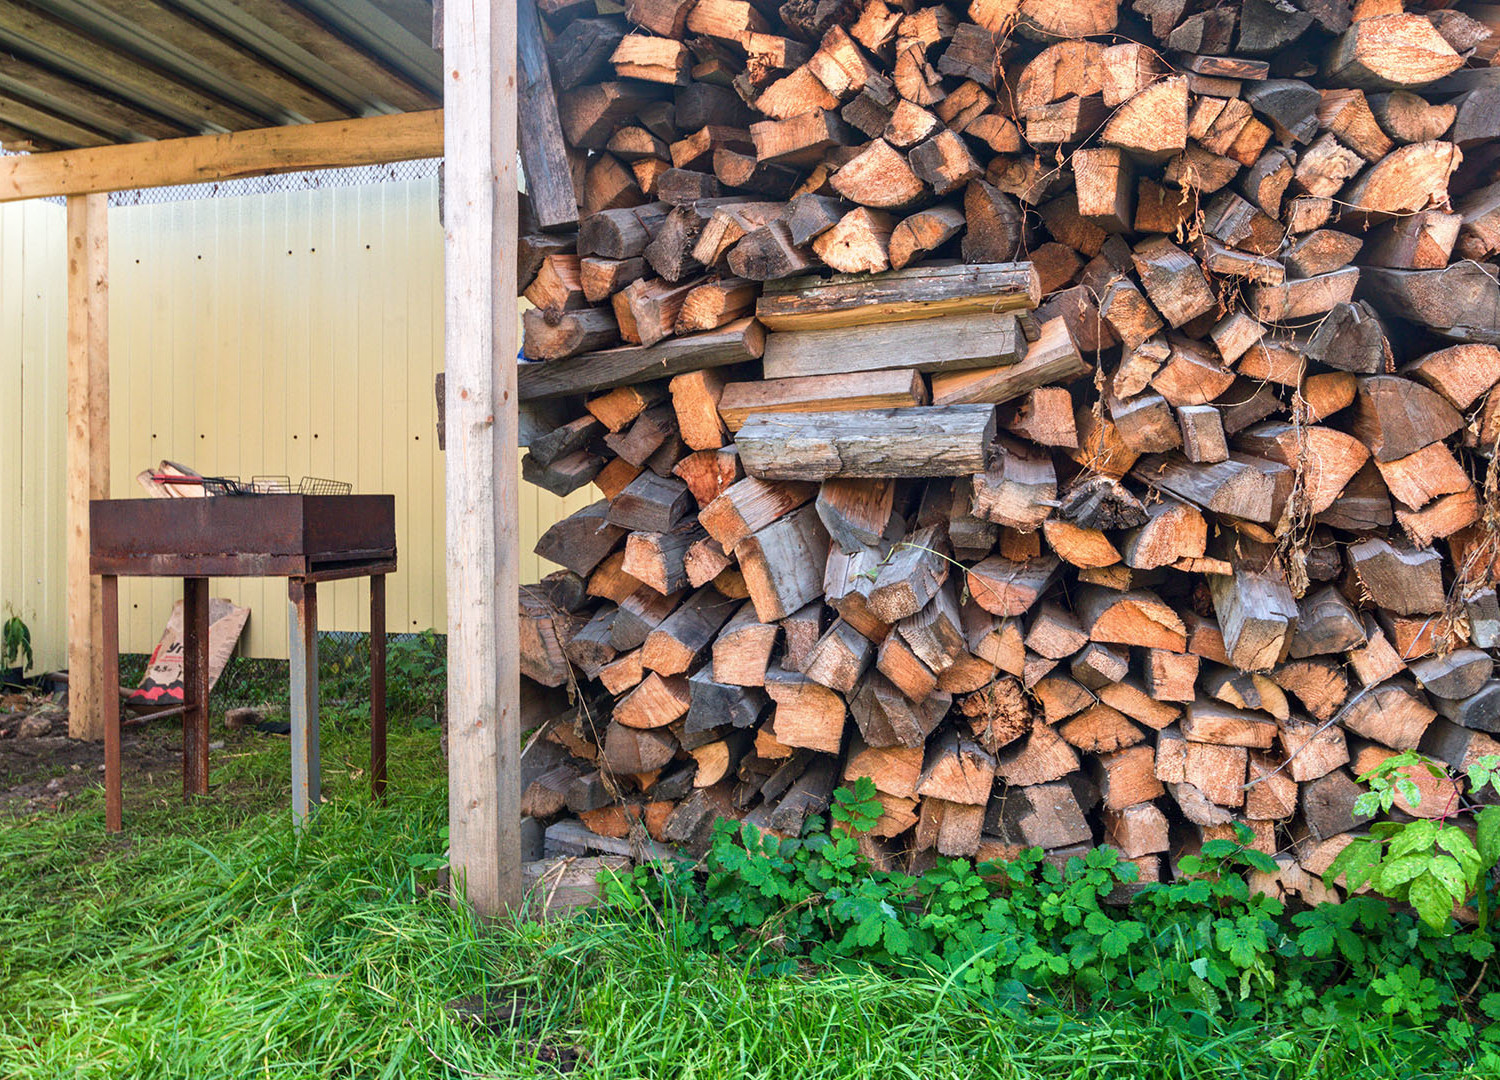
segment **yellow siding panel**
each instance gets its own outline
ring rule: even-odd
[[[63,514],[66,332],[65,223],[63,207],[39,202],[0,205],[0,613],[8,606],[22,616],[32,628],[37,665],[59,666],[65,654],[64,623],[65,579]]]
[[[395,494],[401,570],[389,581],[388,618],[392,632],[445,628],[443,458],[437,449],[433,376],[442,368],[442,240],[433,179],[112,208],[110,213],[112,496],[137,497],[135,474],[167,457],[208,473],[314,475],[350,481],[358,491]],[[64,209],[51,203],[0,204],[0,605],[11,603],[31,624],[42,668],[65,664],[63,530],[66,293]],[[285,583],[220,580],[212,592],[252,607],[244,648],[250,656],[286,655]],[[181,588],[176,582],[135,579],[121,583],[122,649],[144,653],[152,647]],[[599,497],[592,485],[562,500],[525,484],[519,496],[523,582],[556,569],[530,552],[551,523]],[[367,585],[345,581],[323,590],[320,622],[329,630],[367,629]]]

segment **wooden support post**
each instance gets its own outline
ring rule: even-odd
[[[319,661],[317,635],[317,606],[316,583],[294,578],[289,580],[289,630],[291,753],[293,816],[294,826],[300,828],[305,824],[313,808],[320,804]]]
[[[387,779],[386,722],[386,574],[375,574],[370,577],[370,629],[371,757],[370,768],[372,797],[377,801],[383,798]]]
[[[517,908],[521,901],[519,613],[516,258],[517,208],[516,6],[507,4],[448,5],[444,25],[445,96],[446,450],[450,851],[454,882],[477,914],[489,918]]]
[[[105,735],[104,702],[113,695],[113,686],[102,679],[102,644],[101,583],[90,574],[89,500],[109,497],[108,295],[107,196],[92,195],[67,198],[68,263],[66,494],[67,542],[66,551],[69,690],[69,737],[96,741]]]
[[[184,644],[183,675],[185,708],[182,719],[183,735],[183,791],[185,800],[194,795],[207,795],[209,784],[209,730],[208,707],[210,662],[209,657],[209,579],[200,577],[184,578],[183,637]],[[113,687],[103,686],[101,696]]]
[[[108,832],[119,832],[122,827],[122,781],[120,751],[120,697],[119,692],[106,692],[99,695],[104,730],[106,806],[106,827]],[[103,635],[101,640],[103,688],[110,691],[119,685],[118,577],[104,575],[100,580],[102,625]]]

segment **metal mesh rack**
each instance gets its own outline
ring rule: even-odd
[[[206,493],[213,496],[253,496],[279,494],[325,495],[349,495],[352,491],[352,485],[347,482],[307,476],[294,488],[288,476],[258,475],[245,482],[234,476],[203,477],[202,482]]]
[[[341,481],[312,477],[303,477],[297,492],[303,495],[347,495],[351,493],[352,487],[350,483]]]

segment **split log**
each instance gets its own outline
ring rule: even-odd
[[[921,748],[949,708],[952,698],[940,692],[921,702],[913,703],[878,671],[868,673],[849,702],[849,711],[855,720],[861,735],[868,744],[881,747],[898,746]]]
[[[871,480],[836,480],[825,481],[820,485],[816,502],[817,512],[834,541],[844,551],[851,554],[898,539],[902,531],[902,524],[894,509],[895,483],[887,479]]]
[[[1145,161],[1161,161],[1175,152],[1183,150],[1187,144],[1188,89],[1186,79],[1181,77],[1164,78],[1146,87],[1124,102],[1115,112],[1100,134],[1101,142],[1120,148]]]
[[[879,371],[832,375],[820,375],[727,384],[718,403],[718,414],[730,431],[738,431],[753,413],[794,413],[902,407],[925,404],[928,396],[926,386],[919,373],[910,369],[885,369]]]
[[[786,746],[804,747],[825,754],[838,754],[842,747],[846,712],[843,698],[837,693],[799,673],[773,668],[767,672],[765,690],[775,705],[773,729],[778,740]]]
[[[1056,317],[1042,325],[1037,340],[1027,344],[1024,357],[1013,363],[993,368],[937,374],[932,378],[932,401],[935,406],[962,405],[980,403],[1001,403],[1013,400],[1043,386],[1068,382],[1089,371],[1064,320]]]
[[[736,444],[747,473],[767,479],[823,480],[832,477],[882,477],[956,475],[985,471],[996,426],[993,407],[978,405],[951,405],[918,409],[887,409],[790,415],[760,414],[751,416],[737,434]]]
[[[974,601],[985,611],[1001,616],[1014,616],[1023,614],[1031,608],[1060,572],[1061,565],[1057,559],[1047,556],[1024,563],[1017,563],[998,555],[993,555],[967,570],[967,584]]]
[[[828,537],[812,506],[803,506],[757,532],[736,545],[734,553],[739,562],[758,617],[765,623],[786,617],[821,595],[823,566],[827,559]]]
[[[1462,60],[1429,21],[1420,16],[1397,13],[1362,20],[1353,24],[1335,43],[1326,63],[1327,75],[1336,85],[1365,88],[1383,88],[1420,86],[1440,78],[1461,66]]]
[[[668,377],[688,371],[726,366],[759,358],[766,338],[760,324],[751,319],[741,319],[706,333],[669,338],[651,346],[633,346],[597,352],[574,353],[560,360],[518,366],[518,390],[522,401],[586,393]]]
[[[1226,654],[1232,666],[1247,671],[1264,671],[1273,668],[1287,656],[1291,648],[1298,612],[1294,598],[1284,582],[1272,576],[1241,569],[1232,575],[1210,574],[1209,583],[1216,616],[1223,633]]]
[[[1153,593],[1144,590],[1120,593],[1094,586],[1080,589],[1075,605],[1082,625],[1092,641],[1142,646],[1180,652],[1186,649],[1186,631],[1181,619],[1172,608]]]
[[[1018,844],[1052,849],[1092,842],[1093,836],[1089,823],[1072,787],[1067,782],[1053,782],[1024,786],[1008,786],[993,798],[986,812],[986,833]],[[1165,819],[1161,830],[1165,836]]]

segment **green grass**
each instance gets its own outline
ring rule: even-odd
[[[286,811],[285,744],[258,737],[235,741],[216,758],[213,799],[188,808],[172,797],[173,776],[128,806],[126,837],[104,838],[101,799],[90,793],[69,811],[0,825],[0,1075],[8,1078],[491,1077],[552,1075],[552,1062],[578,1056],[576,1076],[680,1078],[1013,1077],[1017,1078],[1406,1077],[1425,1074],[1391,1056],[1379,1028],[1191,1032],[1162,1019],[1120,1012],[1076,1019],[1039,1005],[994,1012],[934,978],[895,978],[865,970],[760,979],[732,962],[678,947],[671,928],[614,916],[483,931],[425,885],[411,863],[440,850],[446,810],[436,732],[398,725],[392,736],[393,793],[386,806],[372,807],[363,793],[362,736],[335,726],[325,737],[325,784],[332,798],[308,835],[294,836]],[[463,1019],[448,1004],[471,994],[488,997],[488,1024]]]

